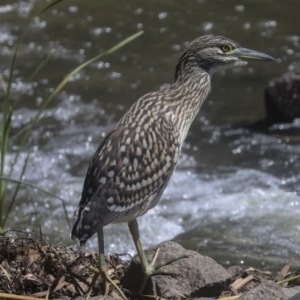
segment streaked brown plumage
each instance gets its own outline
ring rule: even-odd
[[[72,236],[78,238],[82,244],[97,231],[109,223],[126,222],[137,227],[137,223],[133,223],[136,218],[142,215],[157,204],[174,171],[180,155],[182,145],[192,122],[208,94],[211,87],[211,77],[215,72],[236,66],[241,66],[247,63],[241,59],[255,59],[272,60],[272,58],[264,54],[242,48],[236,43],[224,37],[208,35],[197,39],[190,44],[182,54],[176,68],[174,81],[167,89],[147,94],[140,98],[130,109],[102,142],[95,154],[88,170],[83,187],[82,197],[74,216]],[[141,249],[137,249],[140,256],[144,254]],[[140,238],[133,234],[134,241]],[[146,263],[145,269],[150,266]]]

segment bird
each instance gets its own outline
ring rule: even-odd
[[[145,277],[140,291],[141,293],[149,277],[155,274],[155,263],[159,253],[158,249],[152,262],[148,262],[145,255],[139,233],[137,218],[143,215],[157,205],[174,172],[180,156],[183,144],[192,123],[211,89],[211,82],[214,74],[227,69],[246,65],[249,60],[255,60],[276,61],[273,57],[263,53],[240,47],[239,43],[225,37],[217,35],[206,35],[197,38],[188,45],[182,53],[176,66],[174,80],[166,89],[148,93],[137,100],[103,140],[95,153],[87,171],[83,186],[81,199],[73,217],[72,239],[79,239],[81,245],[85,244],[88,239],[97,232],[98,238],[100,272],[105,280],[111,283],[125,300],[126,297],[120,289],[111,279],[105,268],[103,227],[111,223],[127,222],[137,251]]]

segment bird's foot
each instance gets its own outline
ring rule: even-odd
[[[139,294],[142,294],[149,278],[154,275],[168,275],[174,277],[178,276],[180,275],[175,273],[169,272],[159,271],[158,269],[164,266],[171,264],[176,261],[183,258],[187,258],[190,256],[186,255],[183,255],[170,260],[161,264],[157,265],[156,264],[160,250],[161,249],[157,248],[153,259],[151,263],[146,265],[144,269],[143,267],[144,277],[143,282],[139,291]]]
[[[98,269],[90,266],[89,269],[93,271],[95,273],[99,275],[101,275],[102,279],[103,279],[103,283],[104,287],[103,289],[105,294],[106,294],[106,289],[107,283],[110,283],[116,290],[121,297],[122,299],[127,300],[127,298],[118,286],[111,278],[107,273],[106,269],[101,269],[103,268]]]

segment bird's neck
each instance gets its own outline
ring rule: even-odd
[[[173,95],[172,104],[172,108],[174,113],[177,118],[181,134],[180,135],[181,142],[183,142],[190,127],[195,117],[199,111],[210,90],[211,86],[211,82],[209,74],[205,71],[201,69],[197,66],[192,64],[193,65],[185,66],[187,68],[182,70],[177,70],[174,81],[168,90],[169,96]]]

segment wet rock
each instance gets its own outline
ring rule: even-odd
[[[221,266],[212,259],[202,255],[194,251],[187,250],[178,244],[173,242],[166,242],[158,246],[160,250],[157,262],[157,265],[161,265],[171,260],[184,255],[189,256],[157,269],[160,271],[175,274],[178,276],[164,275],[155,275],[148,279],[144,292],[144,294],[157,296],[161,296],[165,299],[181,299],[184,297],[215,297],[220,295],[222,291],[230,285],[232,276]],[[123,288],[136,292],[142,283],[143,275],[138,257],[135,257],[130,266],[123,279]],[[156,248],[154,248],[146,251],[147,260],[151,262],[155,254]]]
[[[253,289],[243,294],[238,300],[268,300],[266,299],[273,300],[286,300],[288,299],[284,294],[281,288],[278,284],[274,282],[269,280],[264,280],[260,285]]]
[[[294,68],[294,70],[272,80],[269,84],[265,91],[265,106],[267,114],[267,120],[272,123],[279,122],[291,122],[296,118],[300,118],[300,64]]]

